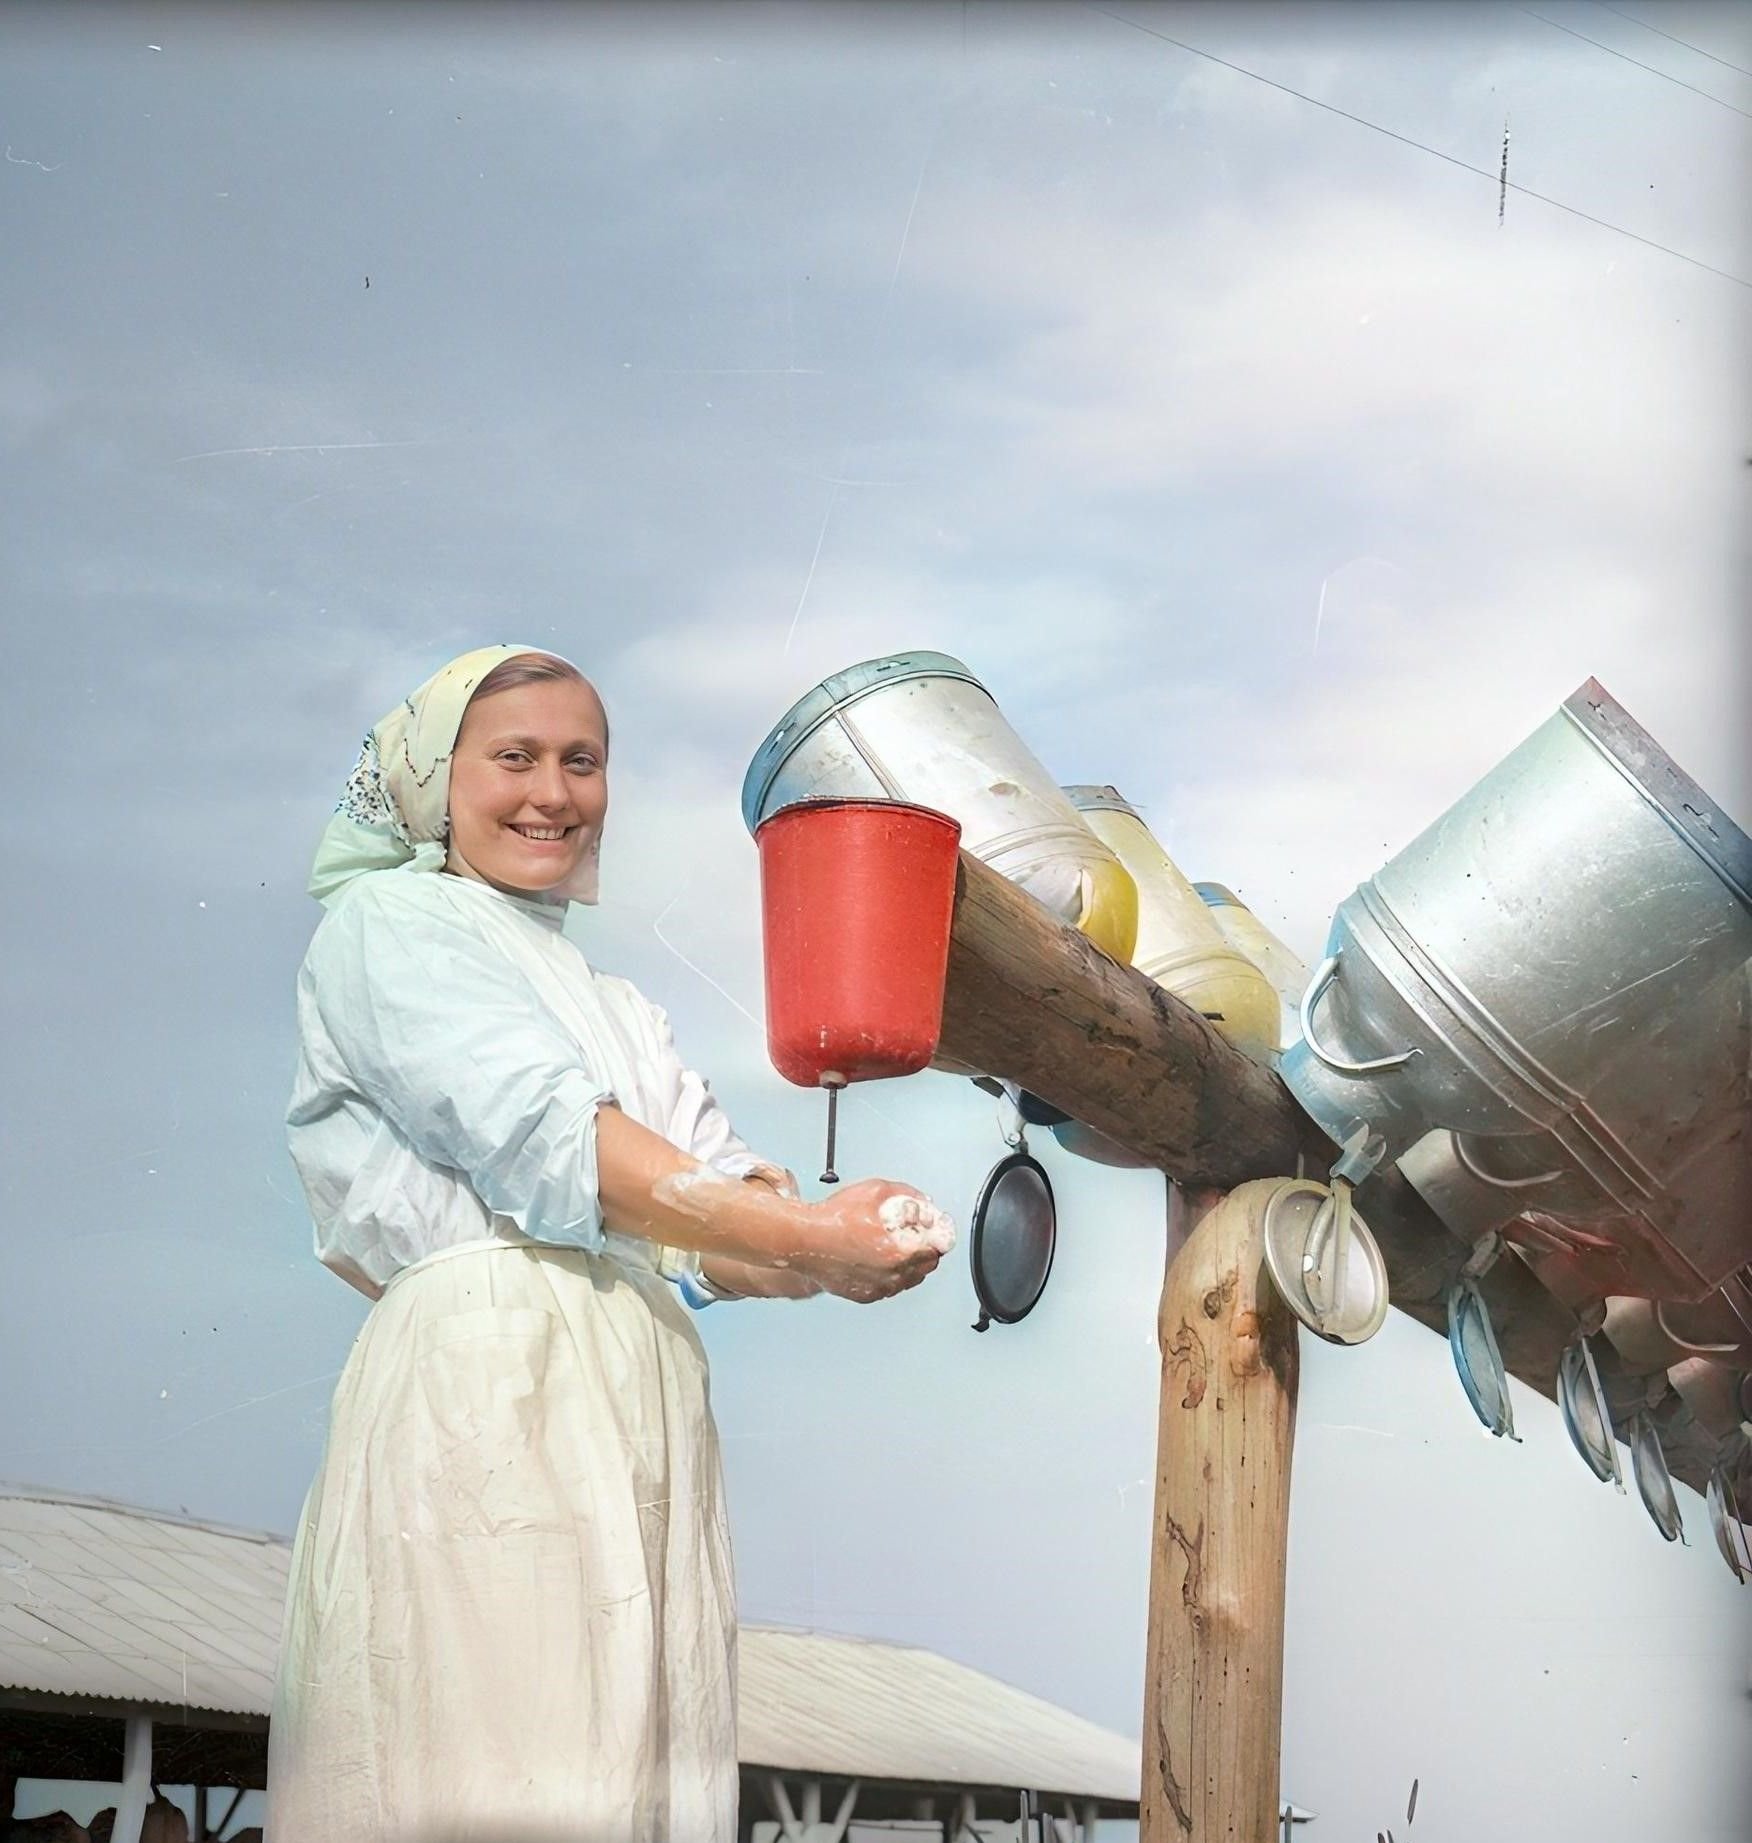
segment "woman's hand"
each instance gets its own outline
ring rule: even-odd
[[[886,1297],[920,1283],[955,1242],[952,1224],[920,1193],[907,1186],[875,1178],[852,1184],[828,1201],[809,1205],[784,1194],[771,1182],[743,1182],[709,1168],[611,1106],[597,1113],[598,1190],[604,1223],[612,1230],[652,1240],[667,1248],[698,1251],[704,1262],[744,1263],[796,1275],[822,1290],[862,1302]]]
[[[828,1200],[805,1206],[804,1245],[790,1264],[832,1294],[858,1302],[872,1302],[912,1288],[929,1275],[954,1244],[953,1224],[921,1193],[905,1185],[875,1178],[854,1183]]]

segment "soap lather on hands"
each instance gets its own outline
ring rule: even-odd
[[[775,1166],[764,1166],[735,1181],[701,1169],[673,1171],[658,1182],[653,1199],[695,1217],[711,1216],[733,1231],[716,1249],[702,1249],[701,1271],[714,1288],[745,1297],[806,1297],[822,1291],[863,1304],[886,1298],[920,1284],[955,1245],[954,1227],[946,1215],[914,1188],[878,1177],[859,1181],[817,1203],[802,1202],[792,1175]],[[733,1200],[751,1193],[768,1198],[752,1220],[732,1229],[732,1220],[746,1214]]]
[[[824,1289],[861,1303],[887,1297],[921,1283],[956,1244],[953,1223],[925,1196],[911,1187],[874,1177],[852,1184],[830,1199],[806,1207],[823,1229],[810,1258],[810,1268]]]
[[[940,1256],[952,1252],[956,1241],[954,1224],[948,1215],[922,1195],[903,1193],[889,1196],[879,1207],[878,1215],[897,1244],[904,1248],[927,1247]]]

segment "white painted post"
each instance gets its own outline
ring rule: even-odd
[[[780,1774],[775,1773],[767,1775],[767,1790],[780,1826],[780,1833],[787,1843],[799,1843],[804,1833],[789,1797],[787,1789]]]
[[[833,1818],[821,1833],[818,1843],[844,1843],[861,1789],[861,1780],[851,1780],[848,1785]]]
[[[123,1780],[112,1833],[112,1843],[140,1843],[145,1814],[152,1797],[152,1723],[150,1717],[130,1716],[125,1723]]]

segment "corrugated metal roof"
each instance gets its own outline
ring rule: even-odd
[[[92,1499],[0,1484],[0,1686],[194,1710],[268,1715],[290,1552],[284,1539]],[[740,1752],[743,1763],[791,1772],[952,1785],[994,1785],[1136,1803],[1140,1779],[1139,1745],[939,1654],[908,1646],[769,1626],[744,1625],[740,1655]]]
[[[1136,1743],[934,1652],[880,1642],[761,1626],[742,1627],[739,1751],[743,1762],[785,1769],[944,1784],[1007,1786],[1135,1803],[1139,1796],[1141,1757]]]
[[[93,1499],[0,1486],[0,1682],[9,1687],[203,1710],[266,1715],[269,1711],[289,1559],[289,1545],[270,1535],[228,1529]]]

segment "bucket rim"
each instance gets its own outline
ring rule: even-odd
[[[1079,811],[1115,811],[1137,818],[1142,822],[1142,817],[1137,807],[1124,796],[1111,784],[1071,784],[1061,786],[1060,790]]]
[[[1192,887],[1207,907],[1214,908],[1226,906],[1245,909],[1245,905],[1235,893],[1224,884],[1207,880],[1192,883]]]
[[[752,757],[743,782],[741,804],[743,820],[749,832],[755,831],[762,803],[780,768],[815,729],[833,714],[886,685],[920,677],[939,677],[968,683],[989,697],[987,689],[963,662],[949,655],[927,650],[912,650],[866,660],[827,676],[799,698],[772,727]]]
[[[815,796],[789,803],[769,814],[751,829],[756,840],[776,821],[808,811],[844,809],[881,809],[935,822],[951,831],[958,844],[962,831],[961,823],[950,814],[914,802],[900,801],[877,796]]]
[[[1752,909],[1752,839],[1596,679],[1590,678],[1561,705],[1561,715],[1588,739],[1668,823],[1716,872],[1745,906]]]

